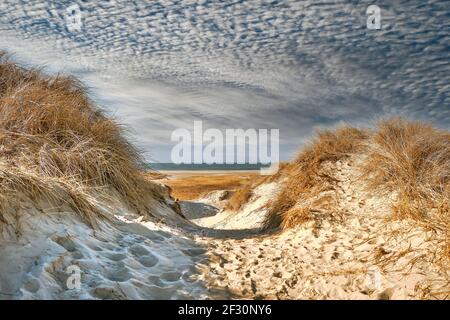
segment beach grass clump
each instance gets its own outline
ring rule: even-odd
[[[329,216],[340,215],[335,196],[338,182],[334,177],[333,171],[337,162],[354,156],[360,160],[354,170],[358,171],[360,180],[367,186],[367,191],[387,195],[395,195],[391,205],[393,218],[411,218],[428,226],[432,229],[438,228],[449,233],[450,183],[450,133],[422,122],[412,121],[400,118],[381,119],[374,130],[360,129],[345,125],[333,130],[322,130],[306,145],[294,161],[282,166],[275,179],[283,181],[282,188],[272,202],[264,223],[265,229],[287,229],[310,220],[319,212],[321,217],[328,212]],[[237,190],[234,197],[230,198],[229,209],[237,210],[247,202],[256,186],[267,180],[259,179],[254,183]]]
[[[103,190],[114,190],[131,209],[148,214],[152,201],[157,195],[153,184],[142,176],[143,160],[139,151],[125,138],[124,130],[119,123],[109,117],[89,99],[87,88],[74,77],[58,75],[48,75],[38,69],[28,69],[11,62],[5,53],[0,53],[0,187],[2,192],[0,199],[0,206],[4,207],[11,203],[15,194],[20,193],[31,198],[45,196],[54,201],[63,199],[71,204],[83,217],[99,215],[88,195],[92,196]]]
[[[355,153],[362,150],[369,134],[369,132],[347,126],[343,126],[335,130],[323,130],[318,132],[316,137],[304,148],[293,162],[286,166],[282,170],[281,174],[286,180],[281,190],[274,201],[265,220],[264,224],[266,229],[279,228],[289,228],[293,226],[298,222],[305,222],[305,212],[309,212],[312,210],[324,209],[331,210],[333,203],[330,198],[328,191],[333,191],[334,187],[335,179],[324,170],[323,164],[327,162],[334,163]],[[296,207],[297,203],[302,202],[306,203],[308,199],[314,199],[315,207]],[[301,217],[298,220],[295,216],[296,213],[301,213]]]
[[[372,190],[381,191],[385,193],[397,193],[398,197],[393,207],[394,214],[398,217],[410,217],[420,219],[427,219],[433,210],[439,212],[440,216],[449,215],[448,208],[450,193],[450,132],[439,130],[425,123],[408,121],[399,118],[395,118],[386,121],[380,122],[376,131],[372,136],[368,151],[368,156],[362,167],[365,179]]]

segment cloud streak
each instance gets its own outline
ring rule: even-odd
[[[282,158],[287,159],[316,126],[331,126],[342,121],[356,124],[369,122],[377,116],[401,115],[429,121],[448,129],[450,121],[449,9],[447,1],[381,1],[382,30],[367,30],[365,12],[371,1],[122,1],[28,1],[6,0],[0,4],[0,46],[17,54],[17,59],[29,63],[47,64],[51,72],[63,71],[76,74],[91,86],[95,98],[122,122],[132,128],[131,137],[156,160],[168,162],[171,148],[170,132],[177,127],[191,127],[194,120],[202,120],[208,127],[227,128],[280,128]],[[69,33],[64,18],[64,9],[76,2],[81,7],[83,26],[81,32]]]

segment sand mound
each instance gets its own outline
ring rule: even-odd
[[[140,154],[124,137],[122,128],[117,122],[107,117],[87,98],[86,89],[75,79],[63,76],[48,76],[37,70],[25,69],[8,61],[4,54],[0,53],[0,140],[0,186],[2,190],[0,197],[0,221],[6,222],[3,213],[19,206],[24,197],[34,202],[43,198],[56,205],[67,204],[93,226],[97,217],[102,214],[92,199],[101,195],[107,198],[109,192],[114,190],[131,209],[149,214],[159,195],[154,184],[148,181],[141,173],[142,161]],[[16,194],[20,194],[23,198],[17,199]]]
[[[332,220],[326,211],[314,213],[314,218],[291,228],[275,234],[239,239],[202,239],[209,248],[211,263],[202,277],[211,287],[227,287],[233,293],[235,298],[310,299],[447,299],[450,287],[448,265],[443,264],[441,248],[442,236],[411,219],[393,220],[390,208],[393,199],[368,192],[358,170],[360,158],[354,157],[336,162],[331,168],[338,187],[334,196],[339,213]],[[217,216],[200,219],[201,226],[223,229],[264,228],[264,218],[270,213],[268,208],[275,195],[272,183],[258,187],[255,197],[238,212],[222,211]]]
[[[172,209],[176,207],[166,187],[150,181],[141,171],[142,163],[139,153],[124,137],[120,125],[105,116],[87,97],[85,88],[74,79],[60,76],[48,76],[37,70],[28,70],[7,61],[4,55],[0,56],[0,299],[163,299],[205,297],[208,290],[195,277],[198,267],[206,261],[205,250],[175,227],[187,224],[185,220]]]
[[[20,214],[22,234],[18,237],[13,226],[2,227],[0,244],[0,299],[177,299],[206,298],[208,292],[203,283],[196,278],[197,268],[208,261],[203,248],[177,229],[166,226],[150,221],[144,221],[142,217],[128,210],[126,205],[115,202],[113,212],[104,211],[104,215],[111,215],[109,220],[99,221],[97,229],[93,229],[81,221],[79,215],[68,206],[59,207],[57,211],[51,205],[42,203],[40,209],[31,203],[23,203]],[[162,205],[155,211],[162,217],[176,218],[171,209]],[[77,269],[80,276],[79,288],[74,281]]]
[[[265,230],[260,236],[242,239],[204,240],[210,246],[212,263],[203,278],[212,286],[227,287],[238,297],[255,298],[311,299],[446,299],[450,296],[449,225],[449,134],[426,125],[394,119],[381,124],[377,132],[348,128],[323,132],[301,153],[296,161],[285,166],[277,175],[255,183],[255,188],[246,191],[248,200],[239,204],[237,211],[224,209],[215,216],[194,220],[201,226],[220,229],[254,229]]]

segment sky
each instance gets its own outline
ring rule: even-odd
[[[127,135],[144,153],[149,162],[170,162],[170,152],[174,145],[170,138],[176,128],[192,129],[194,121],[203,121],[204,128],[280,129],[280,160],[289,160],[317,128],[332,127],[344,123],[360,126],[374,124],[379,118],[401,115],[412,119],[428,121],[444,129],[450,129],[450,1],[397,0],[385,1],[340,1],[310,0],[306,1],[134,0],[65,1],[1,0],[0,5],[0,48],[13,54],[13,59],[25,65],[44,66],[49,73],[68,73],[79,77],[90,89],[91,97],[127,129]],[[374,4],[380,6],[381,30],[367,29],[367,7]],[[75,29],[68,19],[74,12],[65,11],[75,5],[80,9],[81,27]]]

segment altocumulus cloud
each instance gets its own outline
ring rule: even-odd
[[[122,122],[132,128],[131,135],[144,150],[149,151],[153,160],[168,161],[171,147],[170,132],[179,127],[191,128],[194,120],[202,120],[207,127],[226,128],[279,128],[281,154],[286,160],[316,126],[332,126],[343,121],[355,124],[370,123],[375,117],[397,115],[430,121],[448,129],[450,121],[450,69],[449,60],[450,10],[448,1],[375,1],[381,8],[382,30],[367,30],[366,25],[366,9],[374,1],[193,1],[138,1],[51,1],[3,0],[0,4],[0,47],[14,53],[17,60],[27,63],[46,65],[51,72],[70,72],[80,77],[91,86],[94,97]],[[65,8],[77,3],[81,10],[83,25],[80,32],[69,32],[64,19]]]

